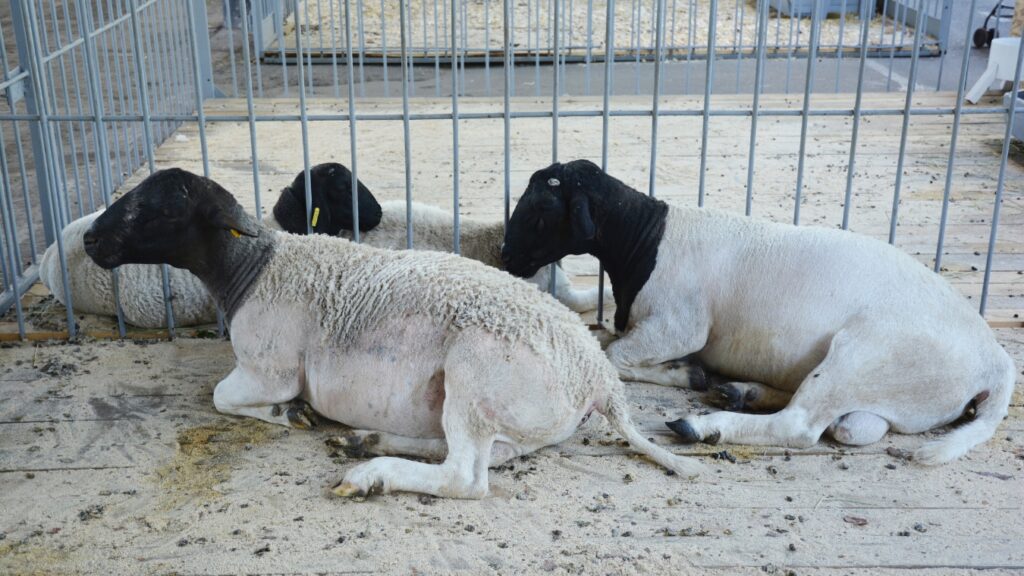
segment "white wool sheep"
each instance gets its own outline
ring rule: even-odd
[[[111,273],[98,267],[85,254],[81,236],[100,214],[102,210],[71,222],[62,233],[75,312],[112,316],[116,315]],[[130,265],[119,270],[119,286],[124,317],[128,324],[145,328],[159,328],[167,326],[160,266]],[[212,323],[216,320],[215,304],[198,279],[185,270],[169,268],[175,325],[188,326]],[[453,226],[451,214],[435,207],[413,202],[414,248],[424,250],[451,251]],[[500,248],[504,232],[502,222],[488,223],[464,218],[461,223],[462,255],[501,269]],[[361,240],[371,246],[403,250],[406,245],[405,201],[382,202],[383,216],[376,229],[362,232]],[[584,313],[597,307],[597,288],[574,289],[561,267],[556,267],[556,298],[575,311]],[[56,243],[48,247],[41,260],[40,279],[62,304],[66,304]],[[543,290],[548,290],[550,267],[545,267],[529,280]],[[271,215],[263,221],[270,228],[281,229]],[[351,238],[351,231],[343,230],[341,236]],[[611,290],[607,289],[605,297],[611,299]]]
[[[101,210],[72,221],[61,231],[68,270],[68,280],[75,312],[111,316],[116,315],[112,273],[96,265],[84,251],[83,236],[97,217],[103,214]],[[118,268],[120,300],[125,322],[141,328],[159,328],[167,326],[161,266],[131,264]],[[200,280],[186,270],[170,267],[169,276],[175,325],[186,326],[210,323],[216,321],[216,310],[214,301]],[[40,279],[59,302],[66,305],[58,248],[53,242],[42,256],[39,267]]]
[[[84,239],[89,255],[106,269],[130,262],[165,262],[188,269],[201,278],[226,312],[238,365],[215,387],[214,402],[219,411],[300,427],[311,424],[308,409],[360,430],[338,440],[343,446],[445,459],[440,465],[387,457],[377,458],[350,469],[334,493],[345,496],[402,490],[478,499],[488,492],[488,467],[567,438],[594,411],[601,412],[635,449],[676,472],[690,477],[701,469],[698,462],[672,454],[648,441],[630,422],[621,381],[580,318],[543,293],[501,271],[464,258],[436,252],[384,250],[321,235],[299,236],[269,230],[247,215],[228,193],[210,180],[179,170],[157,171],[98,218]],[[151,217],[166,210],[174,213],[165,220]]]
[[[635,191],[583,159],[535,172],[510,221],[503,254],[509,272],[524,276],[568,253],[590,253],[600,257],[616,289],[616,329],[622,336],[607,347],[607,355],[624,379],[675,385],[689,384],[689,373],[666,361],[692,355],[715,372],[743,381],[720,384],[711,390],[728,409],[749,408],[773,414],[742,414],[731,411],[692,415],[667,424],[686,440],[809,447],[828,429],[839,442],[862,445],[877,441],[890,429],[903,433],[922,432],[950,423],[974,406],[977,418],[915,451],[914,460],[928,465],[950,461],[991,437],[1006,414],[1015,382],[1014,364],[982,317],[944,279],[891,245],[846,231],[776,224],[725,212],[670,206]]]
[[[500,253],[504,235],[504,224],[500,221],[482,221],[463,217],[460,221],[460,241],[461,255],[499,269],[503,269]],[[433,206],[412,202],[413,248],[419,250],[452,251],[454,226],[452,214]],[[361,241],[371,246],[393,249],[405,249],[407,245],[406,201],[385,201],[380,204],[382,212],[380,223],[373,229],[361,233]],[[598,288],[574,289],[568,277],[561,266],[555,266],[555,298],[574,311],[582,313],[596,309],[598,304]],[[550,274],[551,267],[547,265],[527,280],[543,291],[549,290]],[[351,231],[343,230],[340,236],[351,239]],[[611,299],[610,287],[604,297]]]

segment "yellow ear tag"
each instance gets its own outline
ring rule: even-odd
[[[312,215],[311,226],[311,227],[315,228],[317,224],[319,214],[320,210],[319,207],[315,207]]]
[[[231,235],[236,238],[240,238],[241,237],[241,233],[235,229],[231,228],[230,231]]]

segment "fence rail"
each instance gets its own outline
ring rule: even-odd
[[[500,179],[502,211],[507,219],[513,196],[511,136],[518,121],[550,119],[551,159],[559,159],[561,120],[600,119],[602,165],[607,167],[615,120],[649,123],[648,190],[655,195],[664,121],[687,118],[701,120],[698,203],[706,200],[710,126],[723,118],[750,118],[750,131],[741,137],[747,153],[743,181],[733,193],[745,196],[746,214],[752,211],[754,176],[769,160],[756,161],[768,121],[792,118],[800,121],[791,221],[798,224],[815,119],[847,117],[851,126],[842,227],[849,227],[861,125],[875,118],[900,117],[900,143],[896,149],[889,217],[889,241],[895,242],[912,118],[950,118],[949,149],[934,255],[935,271],[941,269],[962,118],[1000,114],[1008,124],[990,169],[996,177],[979,311],[986,311],[1009,160],[1014,107],[963,105],[976,0],[971,0],[964,47],[955,76],[953,106],[914,105],[919,76],[929,53],[941,87],[953,5],[950,0],[885,1],[877,14],[874,2],[855,2],[857,9],[827,15],[825,0],[813,0],[803,18],[787,17],[781,0],[627,0],[329,1],[228,1],[212,7],[198,0],[40,0],[10,3],[10,17],[0,29],[0,209],[0,272],[3,282],[0,312],[16,319],[20,336],[27,336],[21,298],[38,277],[38,257],[55,242],[62,262],[64,293],[74,303],[59,231],[69,222],[103,207],[137,170],[156,170],[155,151],[186,127],[196,127],[203,174],[212,177],[208,130],[221,122],[246,124],[256,211],[262,213],[259,124],[300,125],[303,170],[312,163],[308,130],[322,123],[346,124],[353,183],[367,158],[358,155],[360,123],[401,124],[405,198],[413,200],[412,128],[422,122],[450,121],[452,206],[460,206],[460,152],[465,132],[489,120],[502,121],[503,174]],[[401,112],[359,111],[368,96],[401,97]],[[853,106],[815,106],[818,94],[854,93]],[[895,89],[905,96],[903,106],[880,105],[865,96]],[[208,105],[222,97],[244,99],[244,112],[221,112]],[[763,106],[762,94],[791,93],[796,106]],[[166,325],[174,334],[173,293],[164,269]],[[597,96],[600,107],[562,106],[571,94]],[[668,94],[702,94],[698,107],[665,100]],[[539,98],[548,109],[516,109],[517,97]],[[313,98],[337,99],[342,108],[327,111],[309,106]],[[715,103],[725,93],[749,95],[749,105]],[[300,104],[269,111],[262,104],[276,98]],[[76,336],[76,320],[69,305],[66,314],[68,335]],[[459,250],[459,209],[455,209],[453,247]],[[621,101],[629,94],[648,96],[647,105]],[[869,87],[868,69],[879,78]],[[119,333],[127,334],[120,314]]]

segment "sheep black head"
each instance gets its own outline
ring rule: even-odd
[[[604,180],[610,178],[597,166],[588,160],[577,160],[564,164],[556,163],[533,174],[526,190],[518,202],[506,228],[502,254],[502,259],[507,271],[519,277],[531,277],[542,267],[570,254],[582,254],[592,251],[597,231],[591,208],[591,196],[603,187]]]
[[[202,264],[207,252],[201,248],[229,238],[245,236],[256,237],[261,233],[258,223],[244,211],[231,194],[212,180],[175,168],[155,172],[113,204],[97,218],[84,236],[85,251],[99,266],[110,269],[123,264],[169,264],[176,267],[191,269],[197,264]]]
[[[351,172],[343,165],[336,163],[324,163],[310,168],[310,185],[312,201],[312,228],[314,233],[337,235],[342,230],[352,230],[354,226],[352,202]],[[283,189],[273,211],[274,217],[284,230],[297,234],[307,234],[307,223],[305,195],[305,172],[298,173],[292,184]],[[379,224],[382,214],[381,207],[372,194],[362,183],[358,182],[359,227],[361,231],[371,230]]]

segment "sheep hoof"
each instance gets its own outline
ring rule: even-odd
[[[682,443],[690,444],[700,442],[702,439],[691,425],[684,419],[680,419],[670,422],[666,422],[666,425],[678,435],[679,435]]]
[[[354,484],[343,481],[332,488],[331,492],[336,496],[346,498],[365,498],[367,494],[366,491]]]
[[[689,422],[684,419],[677,419],[679,420],[665,423],[668,427],[679,435],[682,443],[689,444],[700,442],[708,444],[717,444],[721,437],[720,432],[716,431],[704,437],[700,436]]]
[[[378,433],[360,434],[354,431],[346,431],[342,435],[333,437],[327,440],[328,445],[341,449],[347,457],[363,459],[377,454],[372,450],[380,441],[380,436]]]
[[[319,423],[319,418],[315,412],[305,401],[299,400],[292,400],[289,404],[286,414],[289,423],[293,428],[305,430],[309,430],[316,427]]]
[[[736,412],[743,411],[752,401],[756,399],[756,392],[752,389],[744,393],[739,387],[732,383],[717,383],[711,385],[709,389],[708,402],[724,410]]]

